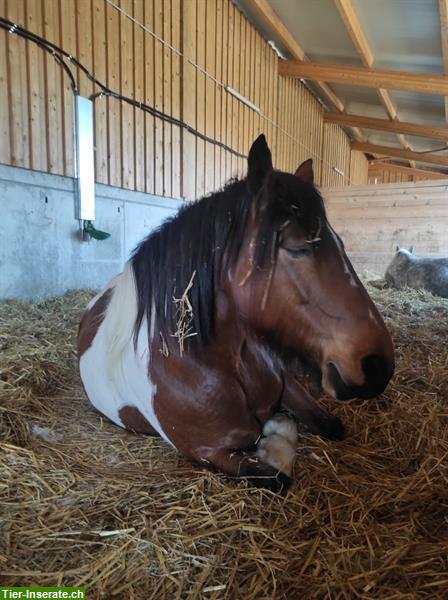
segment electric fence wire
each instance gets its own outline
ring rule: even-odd
[[[222,149],[239,158],[247,159],[247,155],[239,152],[226,144],[204,134],[184,121],[176,118],[154,107],[113,91],[88,70],[78,59],[57,45],[13,22],[0,16],[0,28],[34,43],[50,54],[63,69],[70,80],[72,89],[74,94],[79,94],[77,83],[72,71],[66,61],[76,66],[93,83],[99,87],[101,91],[89,96],[92,101],[102,97],[109,97],[114,98],[140,109],[157,118],[183,129],[198,138]],[[322,163],[327,165],[333,171],[333,166],[281,127],[271,119],[262,113],[259,113],[261,118],[270,123],[290,139],[305,149]],[[126,17],[131,19],[134,23],[141,27],[161,43],[167,46],[180,57],[185,57],[182,53],[151,31],[109,0],[105,0]],[[219,86],[226,90],[226,85],[218,80],[191,60],[187,59],[189,63],[215,82]],[[351,183],[351,179],[344,174],[344,178]]]

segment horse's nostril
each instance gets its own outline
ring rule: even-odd
[[[365,376],[366,382],[373,382],[379,379],[383,381],[390,376],[390,370],[386,361],[381,355],[372,354],[367,356],[362,359],[362,368]]]
[[[380,355],[372,354],[366,356],[361,360],[361,364],[365,380],[362,385],[351,385],[345,381],[337,366],[332,362],[327,363],[327,372],[328,380],[334,391],[337,398],[343,400],[357,397],[363,399],[373,398],[383,392],[393,373],[394,367],[388,360]]]

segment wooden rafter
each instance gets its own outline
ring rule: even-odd
[[[399,148],[395,148],[367,143],[353,141],[351,145],[352,149],[375,155],[395,157],[432,164],[448,167],[448,156],[442,156],[429,152],[419,153],[409,150]]]
[[[448,127],[441,128],[411,123],[385,120],[371,117],[350,115],[333,112],[328,112],[324,114],[324,122],[339,124],[342,126],[350,126],[389,132],[399,134],[404,134],[443,141],[448,140]]]
[[[348,32],[355,46],[364,66],[370,68],[374,65],[374,55],[369,45],[360,22],[355,11],[351,0],[335,0],[336,6]],[[398,120],[397,111],[388,91],[381,87],[378,91],[378,96],[388,116],[392,120]],[[404,135],[399,134],[398,138],[402,146],[407,149],[411,149],[410,144]]]
[[[403,165],[392,164],[388,163],[379,163],[375,161],[369,161],[369,175],[374,175],[377,171],[379,174],[382,170],[382,167],[388,169],[386,170],[409,175],[416,175],[422,177],[426,179],[441,179],[448,178],[448,174],[442,172],[424,169],[415,168],[411,168]]]
[[[266,0],[245,0],[244,4],[248,8],[262,20],[268,28],[288,51],[297,61],[307,61],[309,60],[300,44],[295,39],[275,12]],[[339,112],[343,112],[345,109],[343,103],[325,82],[321,81],[315,81],[315,85],[322,99],[328,105]],[[365,140],[365,138],[360,130],[356,128],[352,130],[354,137],[358,140]]]
[[[374,62],[374,57],[359,21],[353,7],[351,0],[335,0],[336,6],[348,32],[365,67],[371,67]]]
[[[440,75],[415,73],[358,67],[297,61],[293,60],[279,60],[278,71],[280,75],[307,79],[311,81],[321,81],[376,88],[384,88],[409,91],[439,95],[448,95],[448,76]]]

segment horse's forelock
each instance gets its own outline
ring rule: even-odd
[[[297,224],[305,231],[305,235],[311,239],[315,237],[326,218],[324,206],[322,198],[313,184],[303,181],[292,175],[277,171],[270,175],[264,187],[258,195],[258,232],[254,259],[257,267],[262,268],[276,256],[280,232],[287,223]]]
[[[156,318],[156,333],[169,347],[177,338],[182,305],[181,300],[186,291],[191,308],[191,318],[186,331],[193,336],[186,338],[186,348],[196,349],[205,348],[214,336],[214,325],[216,288],[222,280],[222,275],[238,258],[251,212],[257,228],[256,243],[254,259],[256,266],[262,268],[275,257],[280,229],[287,220],[299,223],[312,235],[324,211],[321,198],[314,186],[300,181],[294,176],[276,171],[257,194],[252,195],[246,180],[230,182],[224,189],[183,207],[177,214],[154,231],[137,247],[132,256],[132,262],[137,289],[138,310],[135,328],[135,341],[145,316],[149,329]],[[276,189],[267,189],[275,179]]]

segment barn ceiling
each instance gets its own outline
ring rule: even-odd
[[[327,64],[356,67],[364,69],[395,71],[407,73],[443,76],[448,73],[448,0],[237,0],[237,4],[267,39],[273,41],[285,58],[311,62],[315,65]],[[337,98],[333,102],[323,86],[310,79],[306,79],[328,111],[442,128],[448,127],[444,96],[400,89],[382,89],[332,82],[327,85]],[[345,127],[350,137],[358,142],[417,152],[437,150],[445,145],[445,140],[359,127],[355,129]],[[448,168],[428,162],[418,154],[407,164],[447,172]],[[434,156],[448,158],[448,151],[437,151]]]

